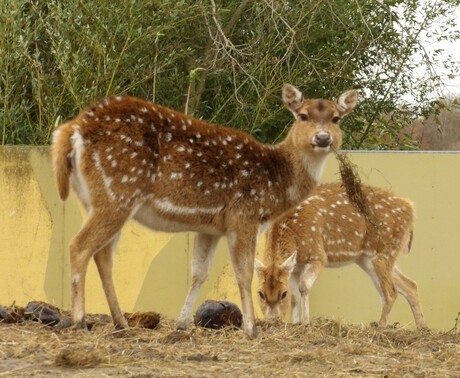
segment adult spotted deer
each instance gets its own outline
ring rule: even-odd
[[[207,277],[211,262],[220,236],[227,235],[231,259],[241,297],[245,332],[253,337],[256,333],[251,289],[256,243],[259,227],[297,204],[308,195],[320,177],[326,157],[331,148],[337,149],[341,143],[340,119],[351,111],[357,103],[357,92],[349,91],[340,96],[337,102],[326,100],[304,100],[302,93],[292,85],[284,85],[281,98],[296,119],[285,140],[276,145],[261,144],[249,135],[240,131],[210,124],[156,104],[132,97],[115,97],[102,100],[58,128],[54,134],[52,150],[54,169],[60,196],[65,201],[71,186],[88,212],[88,217],[79,232],[70,243],[72,321],[74,327],[84,327],[84,301],[85,277],[89,260],[94,257],[115,326],[120,329],[127,327],[116,296],[112,276],[113,253],[124,224],[131,218],[154,230],[169,232],[195,231],[196,235],[193,257],[191,286],[178,320],[177,329],[186,329],[191,320],[191,314],[199,289]]]
[[[398,197],[388,191],[374,187],[364,186],[363,191],[374,213],[377,223],[374,227],[370,226],[349,201],[345,190],[340,183],[319,185],[312,191],[310,196],[271,225],[267,232],[265,264],[256,259],[255,268],[259,281],[259,303],[266,318],[284,318],[289,307],[289,298],[291,298],[292,321],[296,323],[309,323],[309,310],[308,295],[315,281],[324,267],[338,267],[352,263],[358,264],[371,278],[381,297],[383,305],[379,325],[383,327],[387,324],[388,317],[398,292],[406,298],[410,304],[417,327],[426,327],[418,296],[416,283],[402,274],[394,264],[401,254],[409,252],[412,239],[415,214],[414,207],[410,201]]]

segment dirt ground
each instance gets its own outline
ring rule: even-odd
[[[66,329],[60,330],[32,321],[9,324],[0,322],[0,377],[96,377],[126,376],[131,377],[279,377],[345,377],[349,376],[380,377],[460,377],[460,333],[457,329],[457,322],[449,332],[426,330],[420,331],[395,327],[380,329],[370,326],[344,324],[333,320],[315,319],[309,327],[279,323],[258,322],[259,336],[255,339],[250,339],[239,329],[210,330],[193,326],[188,332],[175,332],[173,320],[162,319],[157,329],[132,328],[125,331],[116,331],[106,317],[97,317],[91,331]]]

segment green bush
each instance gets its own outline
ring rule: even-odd
[[[246,130],[263,141],[272,142],[282,137],[292,120],[290,113],[282,107],[279,96],[282,83],[289,82],[300,87],[308,97],[335,97],[348,88],[362,89],[366,96],[357,110],[345,123],[345,148],[415,148],[411,140],[402,140],[399,131],[422,113],[433,110],[433,96],[442,84],[439,76],[417,85],[411,80],[414,63],[409,59],[421,46],[421,36],[444,17],[442,38],[455,38],[453,21],[448,12],[458,5],[458,0],[442,0],[421,10],[424,21],[421,25],[416,11],[418,1],[379,2],[362,0],[352,3],[340,0],[327,0],[322,2],[229,0],[224,2],[183,0],[177,1],[118,0],[108,1],[9,0],[0,7],[0,120],[2,144],[48,144],[54,127],[65,120],[76,116],[80,110],[101,97],[118,94],[139,96],[214,122]],[[414,106],[401,106],[401,99],[409,94],[414,100]],[[437,57],[426,55],[424,63],[435,64]]]

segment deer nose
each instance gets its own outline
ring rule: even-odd
[[[331,145],[332,143],[332,138],[330,134],[328,133],[322,132],[324,133],[319,133],[315,135],[314,140],[314,144],[319,147],[327,147]]]

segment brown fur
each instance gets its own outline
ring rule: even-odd
[[[52,146],[53,166],[56,177],[56,181],[60,197],[63,201],[68,198],[70,187],[69,182],[71,169],[70,156],[72,149],[70,138],[73,133],[73,129],[70,123],[60,126],[61,133],[56,135],[56,139],[53,142]]]
[[[340,97],[341,102],[352,99],[352,106],[344,108],[331,101],[324,101],[323,111],[305,121],[300,118],[299,112],[313,112],[318,100],[304,100],[302,94],[294,87],[287,85],[283,89],[283,98],[289,98],[293,105],[285,102],[296,118],[285,140],[277,145],[264,145],[240,131],[207,123],[153,103],[130,97],[106,98],[80,113],[75,119],[63,125],[56,131],[52,149],[55,174],[61,198],[67,198],[69,183],[89,213],[89,217],[70,245],[72,284],[72,316],[74,325],[84,325],[84,293],[87,264],[93,256],[96,262],[115,325],[121,329],[127,326],[117,300],[112,278],[112,254],[124,223],[131,217],[154,230],[177,232],[182,231],[197,231],[192,269],[192,285],[179,318],[178,328],[186,328],[191,318],[191,312],[198,290],[206,278],[218,240],[223,234],[228,237],[231,256],[242,300],[245,330],[249,334],[255,333],[253,308],[250,289],[258,228],[261,224],[275,218],[307,196],[318,180],[326,157],[330,150],[340,148],[341,132],[337,123],[331,117],[344,116],[354,108],[357,98],[356,92],[350,91]],[[328,146],[317,145],[318,135],[327,136]]]
[[[323,267],[356,263],[375,279],[375,285],[379,289],[384,304],[380,321],[381,326],[385,325],[393,303],[396,298],[396,291],[400,290],[407,298],[412,308],[417,325],[421,327],[425,326],[415,283],[406,277],[394,265],[401,253],[408,252],[411,244],[415,214],[414,206],[410,201],[397,197],[391,192],[375,187],[363,186],[363,191],[373,209],[378,223],[376,231],[370,227],[349,201],[344,188],[338,183],[321,185],[314,189],[307,200],[281,217],[267,230],[267,242],[264,259],[266,264],[258,262],[259,291],[263,293],[260,305],[267,316],[279,313],[283,318],[287,310],[287,299],[267,306],[263,299],[291,289],[288,282],[277,278],[286,274],[291,274],[291,284],[298,285],[291,290],[300,291],[301,300],[308,302],[308,293]],[[298,320],[308,321],[308,308],[304,307]],[[292,266],[286,262],[295,251],[296,255]],[[294,297],[294,307],[298,305]],[[275,309],[279,305],[283,310]]]

